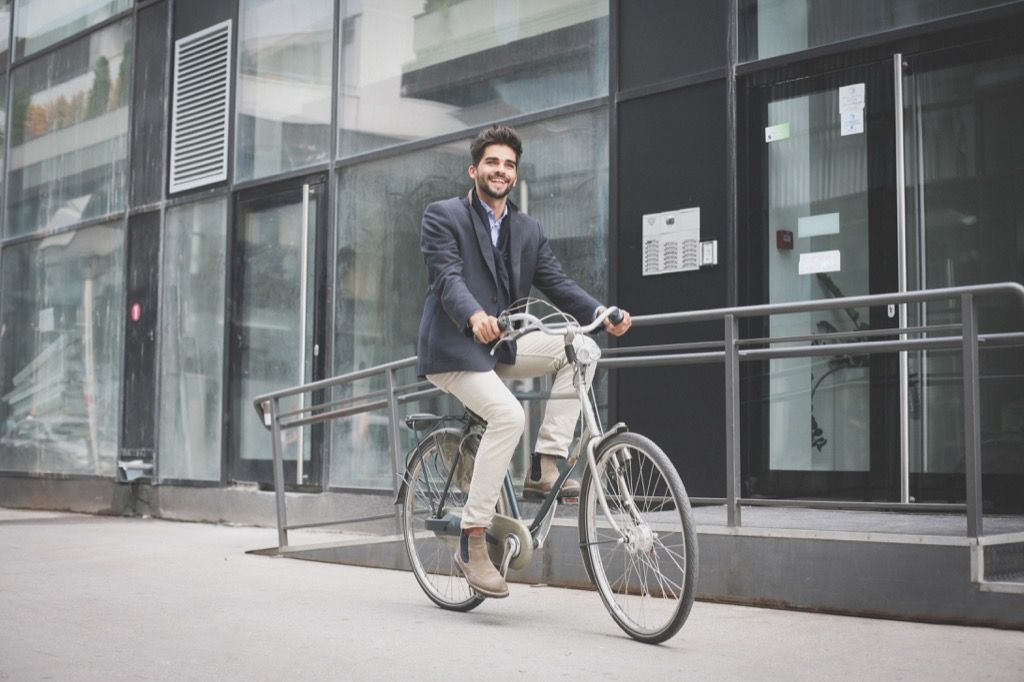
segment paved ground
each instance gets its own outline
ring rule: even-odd
[[[511,599],[487,602],[470,614],[451,614],[429,604],[410,574],[244,554],[246,550],[274,545],[273,530],[0,509],[0,680],[151,680],[376,679],[457,680],[521,678],[545,679],[748,680],[1024,680],[1024,632],[920,624],[697,603],[682,633],[663,646],[636,644],[618,630],[593,592],[513,585]]]

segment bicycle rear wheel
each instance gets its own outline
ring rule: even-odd
[[[698,570],[697,540],[688,497],[678,473],[661,449],[646,437],[631,433],[621,433],[604,442],[595,456],[599,475],[595,478],[588,466],[583,477],[579,511],[579,527],[582,555],[587,572],[614,620],[624,631],[637,640],[650,643],[662,642],[676,634],[688,616],[694,599]],[[615,531],[602,511],[597,491],[600,485],[613,518],[621,531]]]
[[[447,428],[438,430],[429,435],[410,465],[407,477],[408,484],[402,505],[402,521],[404,542],[411,567],[416,580],[430,599],[441,608],[459,611],[468,611],[479,605],[484,599],[473,590],[462,575],[454,560],[459,538],[457,526],[441,531],[432,530],[426,527],[427,521],[436,515],[452,465],[458,466],[444,503],[445,510],[460,517],[466,501],[471,466],[467,478],[464,458],[473,456],[468,453],[456,458],[463,435],[461,429]],[[502,514],[507,507],[504,490],[496,508]]]

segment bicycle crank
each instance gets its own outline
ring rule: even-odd
[[[486,532],[488,551],[491,559],[495,566],[500,567],[503,576],[509,568],[520,571],[531,563],[534,551],[534,540],[525,524],[514,518],[507,516],[496,514]],[[514,543],[508,541],[509,535],[515,539]]]

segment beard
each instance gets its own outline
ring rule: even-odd
[[[505,187],[503,191],[492,191],[488,185],[486,178],[483,178],[478,175],[476,183],[478,193],[485,195],[493,199],[502,199],[508,196],[513,188],[513,183],[506,178],[505,183]]]

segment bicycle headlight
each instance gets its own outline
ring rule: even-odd
[[[601,357],[601,349],[597,344],[587,339],[578,339],[574,344],[577,358],[580,363],[589,365],[597,362]]]

